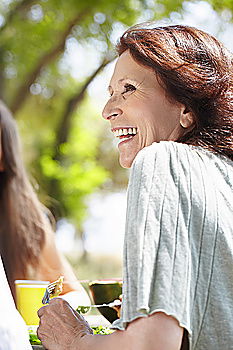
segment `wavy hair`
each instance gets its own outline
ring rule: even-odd
[[[0,182],[0,252],[8,280],[12,293],[15,299],[15,292],[14,279],[29,279],[33,274],[34,269],[38,266],[40,254],[45,242],[45,234],[46,230],[51,229],[43,208],[36,195],[28,179],[21,157],[19,137],[16,124],[10,112],[2,102],[0,102],[0,137],[2,153],[1,159]]]
[[[151,23],[150,26],[143,27],[139,25],[129,28],[121,37],[116,47],[119,56],[128,49],[136,62],[153,70],[165,89],[168,96],[174,101],[184,104],[188,110],[193,113],[195,120],[195,124],[192,130],[176,141],[203,147],[211,151],[225,156],[233,160],[233,55],[214,37],[198,29],[189,26],[177,25],[151,28]]]

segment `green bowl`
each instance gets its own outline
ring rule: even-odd
[[[109,279],[107,280],[96,280],[89,283],[89,287],[91,295],[95,304],[100,304],[109,303],[113,301],[118,298],[122,293],[122,280],[120,279]],[[98,308],[99,312],[110,322],[112,323],[114,321],[118,318],[117,313],[113,308],[107,307],[100,307],[102,308]]]

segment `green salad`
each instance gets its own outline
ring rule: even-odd
[[[38,338],[36,332],[37,331],[33,329],[29,329],[29,338],[31,345],[41,345],[41,341]]]
[[[110,329],[111,328],[100,326],[96,326],[98,327],[92,327],[93,333],[96,334],[106,335],[110,334],[114,332],[114,330]]]
[[[93,333],[96,334],[106,335],[110,334],[114,332],[114,330],[109,329],[111,328],[100,326],[96,326],[98,327],[92,327]],[[41,341],[38,338],[36,333],[36,329],[29,329],[29,338],[31,345],[41,345]]]

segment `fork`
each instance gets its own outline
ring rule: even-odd
[[[90,308],[95,308],[108,307],[113,308],[117,306],[121,306],[121,300],[117,299],[115,299],[115,300],[109,303],[99,304],[100,305],[96,304],[88,305],[85,306],[81,305],[77,307],[76,311],[81,312],[83,314],[87,313],[88,312]]]
[[[42,300],[42,304],[48,304],[51,296],[58,296],[62,291],[62,285],[64,277],[62,275],[59,279],[49,284],[46,288],[46,290]],[[81,310],[88,310],[91,308],[109,307],[112,308],[116,306],[121,306],[121,300],[117,299],[115,299],[115,300],[109,303],[99,304],[95,304],[83,306],[84,305],[78,306],[78,309],[82,312]]]
[[[49,303],[50,297],[53,296],[58,296],[62,291],[62,285],[64,277],[62,276],[60,276],[59,279],[49,284],[46,288],[46,290],[42,300],[42,304],[46,304]]]
[[[99,304],[95,304],[83,306],[84,305],[82,305],[78,307],[88,308],[92,308],[107,307],[111,307],[120,306],[122,302],[118,299],[114,300],[113,302],[101,304],[97,305]]]

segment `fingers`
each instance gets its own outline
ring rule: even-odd
[[[70,306],[69,306],[73,314],[79,323],[81,328],[85,329],[85,331],[89,334],[93,334],[93,331],[89,324],[86,320],[85,317],[84,317],[75,310]]]
[[[37,312],[38,317],[39,317],[40,319],[43,314],[45,310],[43,309],[47,307],[48,306],[44,306],[40,308]]]
[[[57,325],[58,324],[63,321],[62,320],[68,324],[70,323],[77,322],[84,325],[88,328],[90,329],[90,328],[87,322],[84,317],[77,312],[70,306],[68,302],[60,298],[55,298],[51,300],[49,304],[40,308],[37,313],[40,319],[40,324],[41,326],[44,322],[45,319],[47,325],[51,322],[57,321]]]
[[[43,339],[45,341],[47,337],[47,335],[44,331],[43,333],[43,328],[42,330],[39,326],[37,329],[37,335],[38,339],[42,340]]]
[[[38,315],[40,318],[40,323],[37,332],[38,337],[42,342],[45,347],[54,350],[65,349],[67,345],[71,340],[78,344],[83,336],[93,334],[93,332],[89,325],[83,317],[79,314],[64,300],[60,298],[53,298],[48,305],[44,306],[38,310]]]
[[[59,324],[62,315],[69,310],[69,305],[66,301],[62,300],[59,298],[54,298],[49,304],[42,307],[37,311],[38,316],[40,319],[40,326],[44,325],[45,321],[47,326],[47,328],[50,324],[54,324],[55,322]]]
[[[37,313],[39,317],[41,317],[45,311],[45,310],[49,310],[46,308],[50,307],[48,308],[54,308],[54,305],[59,305],[61,307],[65,307],[69,306],[68,302],[61,298],[54,298],[50,300],[49,304],[46,305],[40,308]]]

